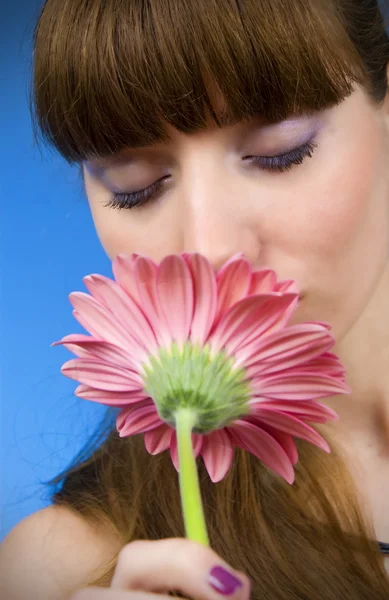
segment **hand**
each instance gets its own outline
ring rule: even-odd
[[[195,542],[182,538],[172,538],[155,541],[138,540],[124,546],[120,553],[110,588],[89,587],[77,591],[69,600],[171,600],[170,592],[178,592],[195,600],[220,600],[224,597],[233,600],[250,600],[250,582],[246,575],[229,567],[213,550]]]

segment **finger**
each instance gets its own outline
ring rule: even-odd
[[[121,589],[152,591],[178,591],[196,600],[220,600],[222,596],[227,596],[233,600],[248,600],[250,596],[250,581],[246,575],[233,569],[218,556],[212,549],[192,541],[182,538],[173,538],[155,541],[139,540],[126,545],[119,554],[118,561],[111,585],[113,589]]]
[[[122,590],[114,590],[105,588],[93,587],[88,587],[77,591],[69,600],[171,600],[172,597],[167,595],[162,595],[140,591],[133,592]]]

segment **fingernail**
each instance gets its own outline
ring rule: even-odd
[[[243,586],[243,583],[235,576],[220,566],[215,566],[210,572],[208,576],[208,582],[212,588],[218,592],[223,595],[231,595]]]

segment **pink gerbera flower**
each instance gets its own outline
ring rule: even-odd
[[[92,337],[80,334],[69,335],[52,345],[62,344],[79,357],[65,363],[61,369],[65,375],[80,382],[75,393],[82,398],[122,409],[117,418],[117,429],[121,437],[144,433],[146,450],[154,455],[169,449],[175,468],[179,470],[175,415],[180,407],[190,408],[195,416],[192,438],[195,456],[201,455],[213,483],[222,480],[231,465],[234,446],[243,447],[291,484],[294,480],[294,466],[298,459],[294,438],[304,439],[329,452],[328,444],[309,423],[323,423],[338,416],[318,399],[351,391],[345,383],[345,371],[339,360],[331,351],[335,342],[327,324],[319,322],[288,325],[300,298],[294,281],[277,281],[275,272],[269,269],[254,270],[242,255],[233,256],[216,274],[207,259],[198,254],[169,255],[158,265],[146,257],[119,255],[113,262],[114,281],[101,275],[90,275],[83,279],[91,295],[80,292],[69,294],[75,317]]]

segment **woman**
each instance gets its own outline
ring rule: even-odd
[[[298,600],[380,599],[389,597],[383,540],[389,542],[389,381],[387,365],[389,356],[389,101],[387,90],[389,43],[376,0],[142,0],[47,0],[35,33],[34,98],[38,127],[68,162],[79,165],[97,232],[108,257],[137,251],[159,261],[165,254],[198,251],[207,256],[216,269],[235,252],[244,252],[254,265],[274,268],[280,278],[297,279],[303,292],[297,319],[330,321],[337,339],[336,351],[347,368],[351,398],[329,398],[327,403],[340,414],[340,420],[322,431],[335,450],[329,456],[300,442],[296,484],[288,486],[251,456],[239,451],[225,481],[213,486],[200,463],[200,476],[212,551],[179,539],[183,534],[176,474],[166,453],[153,458],[145,451],[142,437],[119,440],[111,413],[97,448],[91,445],[55,483],[62,483],[52,501],[82,515],[86,521],[104,523],[121,537],[123,549],[89,585],[72,598],[103,600],[162,597],[175,590],[196,600],[228,594],[235,598]],[[220,565],[234,576],[223,575]]]

